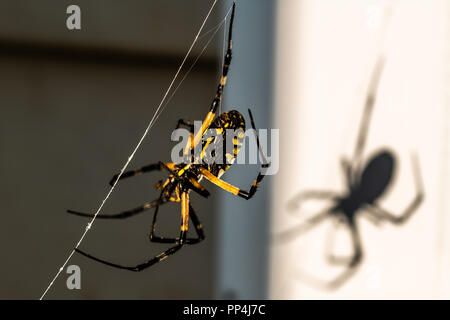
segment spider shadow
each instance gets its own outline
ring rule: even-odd
[[[346,226],[350,233],[353,253],[347,257],[335,256],[332,252],[328,254],[327,259],[330,264],[344,267],[343,271],[330,280],[321,280],[303,271],[298,277],[304,282],[320,289],[336,290],[355,274],[363,259],[363,250],[360,237],[359,229],[356,218],[364,214],[371,222],[377,225],[383,222],[389,222],[395,225],[403,225],[417,209],[424,198],[423,184],[417,154],[412,154],[412,165],[416,194],[402,212],[398,214],[392,213],[388,210],[383,208],[379,203],[393,183],[394,175],[397,171],[397,158],[393,150],[386,148],[381,148],[372,153],[364,162],[363,155],[371,116],[374,108],[379,80],[385,59],[381,58],[377,62],[369,87],[359,131],[354,155],[351,161],[343,156],[341,163],[345,189],[342,193],[330,190],[309,190],[301,192],[292,198],[288,203],[288,212],[298,212],[304,202],[311,200],[326,200],[331,203],[326,209],[319,212],[299,224],[272,237],[273,244],[281,244],[291,241],[309,231],[327,219],[332,218]]]

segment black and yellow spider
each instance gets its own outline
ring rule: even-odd
[[[199,183],[203,177],[226,191],[248,200],[252,198],[265,175],[261,170],[249,191],[242,190],[220,179],[236,158],[244,139],[243,132],[234,139],[233,153],[226,153],[224,163],[197,163],[193,162],[177,164],[160,162],[148,165],[139,169],[126,172],[121,175],[120,179],[131,177],[140,174],[158,170],[169,172],[169,177],[163,182],[158,182],[155,187],[161,191],[159,198],[136,208],[113,215],[100,215],[96,218],[113,219],[121,219],[130,217],[149,209],[155,208],[150,236],[150,241],[160,243],[170,243],[175,245],[167,250],[143,263],[133,266],[123,266],[94,257],[76,248],[77,252],[87,257],[110,266],[131,271],[141,271],[177,252],[185,244],[197,244],[205,238],[202,228],[202,225],[189,202],[189,196],[191,189],[204,197],[209,197],[209,192]],[[237,111],[231,111],[223,113],[216,117],[216,111],[221,101],[232,56],[232,28],[234,19],[235,5],[233,4],[228,37],[228,48],[224,58],[223,71],[216,95],[212,102],[210,110],[205,119],[200,130],[194,135],[194,128],[193,123],[182,119],[178,121],[177,129],[183,125],[189,127],[191,135],[184,152],[187,156],[202,142],[202,150],[201,157],[205,155],[205,150],[211,142],[211,139],[204,139],[204,135],[209,129],[213,129],[225,139],[225,129],[240,130],[245,131],[245,121],[242,115]],[[179,238],[163,238],[155,235],[156,222],[159,206],[169,202],[181,202],[181,229]],[[190,217],[197,233],[197,238],[187,238],[189,219]],[[87,217],[91,217],[94,215],[68,210],[69,213]],[[251,112],[249,111],[252,127],[256,130]],[[109,184],[114,184],[118,177],[116,174]],[[259,145],[258,136],[256,136],[258,148],[263,155]],[[261,168],[267,168],[270,164],[264,163]]]

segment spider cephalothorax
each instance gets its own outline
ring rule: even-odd
[[[220,141],[217,137],[227,138],[226,129],[245,131],[245,121],[242,115],[237,111],[229,111],[216,116],[216,112],[222,97],[232,56],[232,28],[234,19],[235,5],[233,5],[228,36],[228,47],[224,60],[222,75],[214,98],[211,104],[210,109],[199,131],[194,133],[194,124],[190,121],[179,119],[176,129],[185,126],[190,130],[190,138],[186,145],[184,153],[191,160],[180,164],[160,162],[146,166],[136,170],[125,172],[121,175],[115,174],[109,184],[114,184],[117,179],[122,179],[153,171],[165,171],[169,174],[166,179],[158,182],[155,187],[161,191],[159,198],[133,209],[112,215],[98,215],[97,218],[112,219],[127,218],[155,207],[149,241],[161,243],[170,243],[175,245],[160,254],[140,264],[133,266],[124,266],[106,261],[92,256],[77,249],[76,251],[92,259],[110,266],[131,271],[140,271],[149,267],[175,253],[185,244],[194,244],[204,240],[204,235],[202,226],[189,200],[190,191],[193,191],[206,198],[210,194],[200,183],[201,179],[205,178],[214,184],[229,192],[245,199],[250,199],[255,193],[259,184],[265,176],[261,170],[248,192],[242,190],[220,179],[221,175],[231,166],[239,151],[244,137],[243,132],[233,139],[233,152],[225,152],[222,161],[209,162],[206,148]],[[158,211],[160,206],[170,202],[181,202],[181,221],[180,236],[176,238],[166,238],[155,235],[156,224]],[[187,237],[190,218],[198,236],[193,238]],[[70,210],[69,213],[92,218],[93,215]],[[201,146],[200,159],[195,159],[194,151],[197,146]],[[216,136],[206,136],[208,130],[216,130]],[[249,114],[253,129],[256,130],[250,109]],[[266,163],[261,166],[266,169],[270,165]],[[256,139],[259,149],[259,140],[257,135]]]

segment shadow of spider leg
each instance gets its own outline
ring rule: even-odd
[[[346,265],[348,266],[354,264],[356,259],[357,260],[361,258],[361,251],[362,251],[359,239],[357,235],[354,234],[358,232],[356,232],[351,229],[355,228],[356,230],[356,226],[352,226],[347,222],[343,219],[336,217],[333,225],[332,226],[331,230],[327,232],[325,248],[326,254],[326,258],[329,263],[335,265]],[[335,242],[335,234],[341,227],[345,227],[346,231],[349,231],[351,235],[353,254],[346,256],[338,256],[333,253],[334,246]]]
[[[282,243],[290,241],[294,238],[302,235],[325,220],[327,217],[334,219],[335,223],[332,231],[335,231],[334,227],[341,224],[350,232],[352,248],[352,254],[348,256],[337,256],[332,253],[332,249],[331,242],[335,241],[327,236],[326,247],[326,258],[329,263],[333,265],[343,266],[344,269],[330,280],[325,280],[300,270],[297,275],[300,281],[322,290],[334,290],[338,288],[350,278],[352,277],[359,267],[363,257],[363,251],[357,224],[354,218],[350,218],[342,211],[341,203],[342,199],[336,192],[311,190],[309,191],[301,192],[290,201],[290,207],[294,206],[298,208],[303,202],[311,199],[330,200],[332,203],[330,207],[312,216],[296,226],[275,235],[273,239],[276,244]]]
[[[346,257],[336,256],[329,252],[328,257],[328,261],[333,264],[345,265],[345,269],[331,280],[322,283],[325,289],[333,290],[337,289],[349,279],[353,276],[357,269],[360,265],[363,257],[363,253],[362,248],[360,237],[357,226],[354,224],[352,225],[348,225],[349,230],[351,235],[353,251],[353,255]]]
[[[272,235],[272,240],[273,244],[281,244],[292,241],[294,238],[298,237],[308,231],[328,217],[330,217],[331,209],[328,209],[321,211],[310,218],[302,222],[291,228],[276,234]]]
[[[419,163],[417,155],[413,154],[412,157],[412,164],[414,179],[416,190],[416,194],[415,196],[403,212],[399,215],[394,214],[383,208],[377,204],[367,204],[365,208],[369,214],[370,214],[376,219],[382,220],[386,220],[394,224],[402,224],[406,222],[417,209],[422,202],[424,198],[424,190],[423,183],[420,171]]]
[[[293,213],[295,209],[296,210],[300,210],[303,203],[309,200],[329,200],[331,201],[336,199],[340,195],[336,192],[327,190],[308,190],[299,193],[288,201],[288,211]]]
[[[333,264],[345,266],[343,270],[329,280],[325,280],[306,272],[303,270],[297,271],[296,277],[298,280],[312,287],[322,290],[335,290],[342,286],[345,282],[353,276],[361,264],[363,254],[361,242],[358,230],[355,224],[352,226],[346,223],[351,236],[353,254],[347,257],[340,257],[334,256],[329,250],[327,256],[328,260]]]
[[[128,218],[143,212],[152,208],[157,207],[166,203],[171,200],[163,197],[164,191],[163,191],[158,199],[148,202],[147,202],[142,205],[135,208],[123,211],[119,213],[107,215],[97,215],[96,219],[97,218],[102,219],[123,219]],[[120,176],[119,181],[123,179],[133,177],[144,173],[148,173],[154,171],[164,171],[173,172],[170,170],[174,169],[174,163],[164,163],[160,161],[160,162],[142,167],[138,169],[125,172]],[[72,210],[67,210],[67,214],[68,213],[84,217],[94,217],[94,214],[90,213],[86,213],[78,211]],[[120,174],[115,174],[112,178],[109,183],[112,187]],[[168,193],[171,194],[175,190],[168,190]]]
[[[331,216],[334,205],[315,214],[311,217],[306,219],[292,228],[276,234],[272,235],[272,242],[275,244],[279,244],[288,242],[308,231],[328,217]],[[328,200],[333,202],[333,205],[338,197],[338,193],[333,191],[308,190],[299,193],[288,202],[288,211],[292,214],[299,212],[304,202],[311,200]]]

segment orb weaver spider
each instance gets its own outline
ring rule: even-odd
[[[363,251],[356,219],[362,212],[372,222],[378,225],[382,220],[398,225],[405,223],[420,205],[424,197],[422,182],[417,157],[412,157],[413,172],[416,189],[416,195],[403,212],[399,215],[394,214],[380,206],[378,202],[391,184],[395,170],[396,162],[394,152],[386,148],[380,149],[371,155],[366,161],[362,159],[371,116],[375,103],[377,89],[384,63],[384,58],[380,58],[377,62],[369,87],[362,119],[355,149],[354,157],[351,161],[343,157],[342,164],[343,174],[346,187],[345,192],[341,193],[325,190],[310,190],[301,192],[291,199],[288,204],[288,209],[292,212],[300,208],[303,202],[313,199],[331,201],[331,205],[324,210],[307,219],[302,223],[275,236],[275,240],[283,242],[297,236],[309,230],[327,218],[333,218],[337,223],[345,225],[350,232],[353,250],[353,254],[347,257],[336,256],[330,251],[326,254],[330,264],[345,266],[345,270],[330,281],[322,281],[309,277],[313,284],[330,289],[336,289],[355,272],[356,268],[362,261]]]
[[[220,179],[225,172],[233,163],[238,154],[244,138],[242,133],[233,142],[233,153],[225,154],[227,160],[223,163],[179,163],[181,164],[159,162],[145,166],[139,169],[126,172],[121,175],[119,180],[154,171],[167,171],[170,175],[164,182],[160,181],[155,186],[161,191],[159,198],[133,209],[112,215],[98,215],[97,218],[104,219],[125,219],[155,207],[150,235],[150,242],[173,244],[175,245],[143,263],[133,266],[125,266],[113,263],[97,258],[76,248],[76,252],[96,261],[116,268],[134,271],[141,271],[165,259],[178,251],[186,244],[196,244],[205,239],[202,225],[189,201],[190,190],[206,198],[211,194],[199,183],[203,177],[219,187],[231,193],[247,200],[253,197],[265,175],[261,169],[249,191],[242,190]],[[225,129],[240,130],[245,131],[245,119],[239,112],[234,110],[223,113],[216,117],[216,111],[221,101],[232,57],[232,32],[235,10],[235,4],[233,4],[228,35],[228,46],[224,61],[221,79],[208,113],[199,131],[195,134],[193,122],[179,119],[176,129],[185,126],[190,129],[190,137],[184,152],[187,156],[202,142],[202,151],[212,142],[211,138],[203,139],[207,130],[213,129],[225,138]],[[159,206],[171,202],[181,202],[181,225],[179,238],[166,238],[155,235],[157,217]],[[189,219],[191,219],[197,235],[196,239],[187,237]],[[269,167],[259,143],[259,139],[255,132],[258,149],[265,163],[260,166],[264,169]],[[93,217],[93,215],[68,209],[68,213],[86,217]],[[248,110],[252,126],[256,133],[254,121],[250,110]],[[110,181],[111,186],[118,179],[117,173]],[[202,157],[206,153],[202,152]]]

